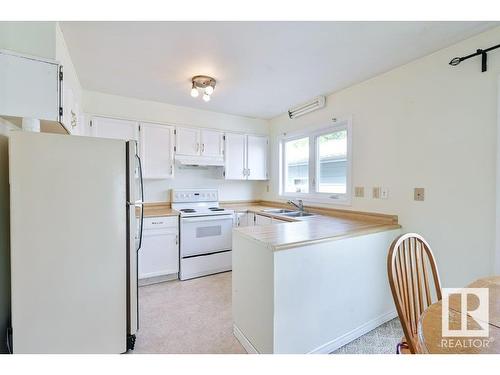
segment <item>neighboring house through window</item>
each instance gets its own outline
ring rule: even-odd
[[[309,132],[292,134],[283,136],[280,146],[281,168],[281,183],[280,194],[286,197],[335,203],[349,204],[351,199],[351,125],[349,120],[338,121],[335,125]]]

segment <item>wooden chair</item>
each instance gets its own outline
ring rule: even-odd
[[[390,248],[387,261],[389,283],[405,337],[398,346],[397,353],[409,352],[413,354],[422,352],[419,347],[417,330],[419,319],[423,311],[433,303],[429,281],[431,276],[434,284],[437,301],[442,299],[440,280],[434,256],[429,245],[423,237],[415,233],[407,233],[395,239]]]

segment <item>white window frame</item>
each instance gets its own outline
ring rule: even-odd
[[[345,119],[343,120],[337,120],[334,125],[315,127],[311,130],[286,134],[279,138],[279,158],[280,162],[279,185],[279,195],[284,198],[289,199],[300,199],[314,203],[323,203],[345,205],[351,205],[352,201],[352,123],[351,119]],[[318,176],[320,172],[318,167],[318,149],[317,138],[322,135],[343,130],[347,130],[347,145],[346,194],[324,193],[318,192],[319,182]],[[284,143],[302,138],[309,137],[309,193],[285,192],[286,165],[285,150]]]

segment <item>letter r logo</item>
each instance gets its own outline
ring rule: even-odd
[[[452,288],[443,288],[442,293],[442,337],[489,337],[489,288],[462,288],[458,289]],[[450,321],[450,315],[452,315],[452,319]],[[459,316],[459,321],[456,317]]]

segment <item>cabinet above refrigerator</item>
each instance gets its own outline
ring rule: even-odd
[[[38,119],[46,123],[58,123],[61,128],[67,130],[61,125],[63,116],[63,102],[62,98],[63,86],[63,75],[62,66],[54,60],[46,59],[24,55],[5,50],[0,50],[0,115],[16,125],[19,119],[26,118]]]

